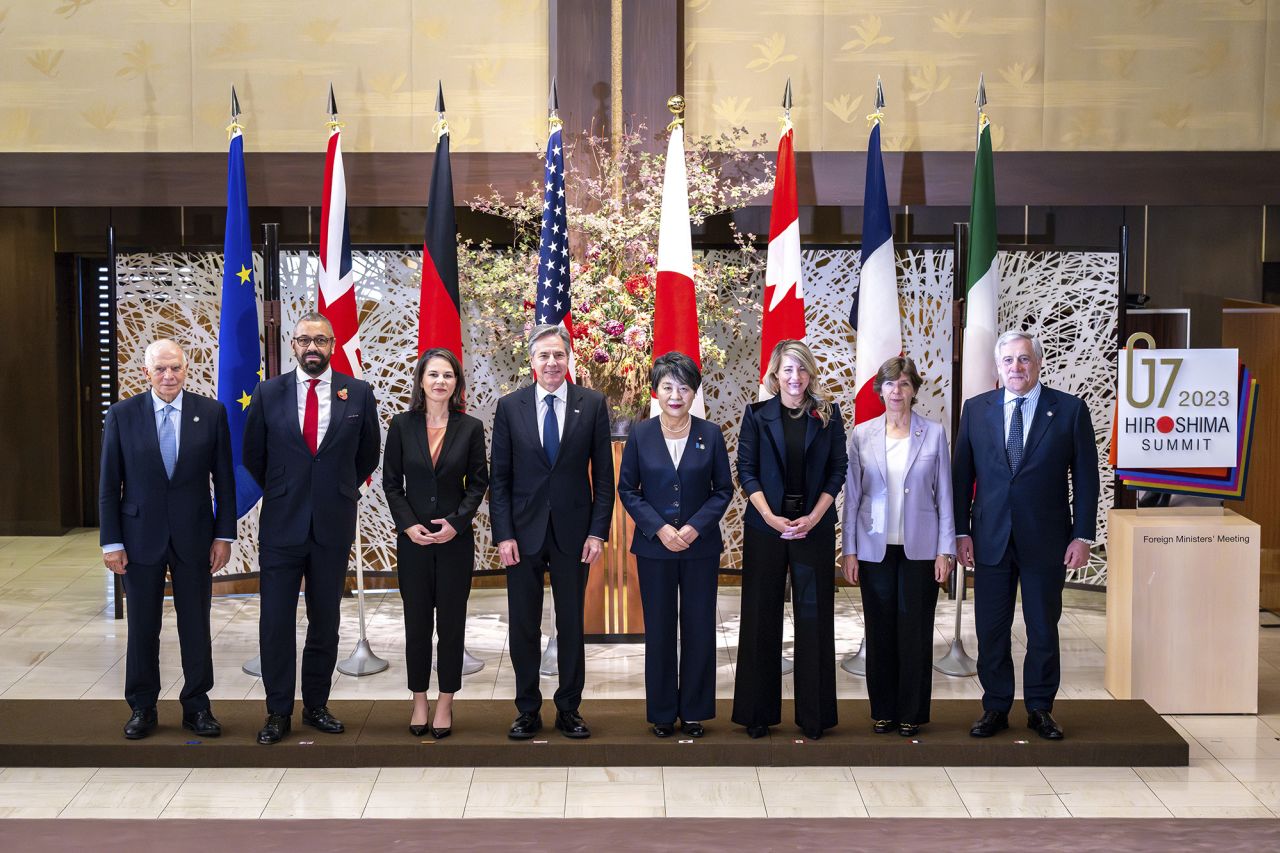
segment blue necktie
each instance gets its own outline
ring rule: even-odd
[[[1006,449],[1011,472],[1016,473],[1023,456],[1024,446],[1024,425],[1022,408],[1025,398],[1017,397],[1014,402],[1015,406],[1012,417]]]
[[[177,444],[175,428],[171,416],[175,410],[172,405],[166,405],[162,410],[163,417],[159,429],[159,445],[163,463],[168,477],[172,479],[177,457]]]
[[[555,395],[548,394],[543,398],[547,408],[543,424],[543,440],[544,450],[548,461],[551,465],[555,463],[560,442],[558,422],[555,411]]]

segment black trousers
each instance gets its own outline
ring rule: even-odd
[[[430,688],[433,630],[438,632],[438,671],[440,692],[453,693],[461,688],[466,613],[474,564],[474,542],[471,536],[458,536],[444,544],[419,546],[401,534],[397,543],[397,559],[400,593],[403,601],[408,687],[412,692],[425,692]]]
[[[509,648],[516,679],[516,706],[519,713],[539,712],[543,698],[540,690],[541,628],[544,576],[549,572],[553,596],[557,636],[559,685],[553,697],[558,711],[576,711],[580,705],[585,681],[585,654],[583,634],[584,604],[588,566],[580,561],[581,551],[566,555],[556,545],[552,531],[548,529],[542,550],[534,554],[521,554],[521,562],[507,569],[507,591],[510,626]]]
[[[692,560],[637,558],[645,629],[645,679],[648,722],[658,724],[671,724],[676,720],[705,721],[715,717],[716,604],[719,556]]]
[[[834,576],[835,528],[811,532],[805,539],[785,541],[775,532],[744,526],[742,607],[732,720],[742,726],[775,725],[781,722],[781,667],[785,582],[789,569],[791,577],[794,626],[794,691],[795,723],[803,729],[826,729],[837,725],[834,636]]]
[[[934,621],[938,592],[933,560],[908,560],[902,545],[888,545],[884,560],[879,562],[860,561],[860,583],[866,628],[867,656],[866,679],[873,719],[919,724],[930,722]]]
[[[264,541],[260,546],[260,653],[268,713],[291,714],[296,686],[296,634],[298,595],[304,578],[306,615],[308,623],[301,668],[301,690],[304,709],[327,705],[337,655],[340,608],[349,556],[349,551],[320,546],[312,537],[305,544],[285,547],[273,546]]]
[[[983,709],[1008,712],[1013,705],[1015,685],[1010,636],[1019,584],[1022,592],[1022,606],[1027,638],[1023,683],[1024,703],[1028,711],[1051,710],[1060,684],[1060,662],[1058,630],[1066,572],[1064,565],[1025,565],[1018,558],[1012,540],[1001,561],[991,565],[979,563],[975,566],[975,624],[978,640],[978,675],[984,691]]]
[[[212,581],[206,554],[203,561],[193,564],[183,559],[170,546],[162,563],[151,566],[130,561],[122,578],[127,600],[127,636],[125,699],[134,711],[156,706],[161,688],[159,656],[166,569],[170,572],[184,680],[184,685],[179,697],[185,714],[191,714],[211,708],[207,694],[214,684],[211,650],[210,619]]]

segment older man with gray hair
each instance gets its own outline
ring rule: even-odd
[[[962,565],[975,567],[975,620],[978,639],[978,675],[983,688],[983,714],[969,732],[974,737],[989,737],[1007,727],[1015,687],[1010,635],[1019,586],[1027,638],[1023,684],[1029,727],[1044,739],[1061,740],[1064,732],[1051,713],[1060,682],[1058,630],[1066,572],[1086,565],[1095,530],[1099,483],[1096,442],[1089,409],[1081,398],[1043,386],[1039,380],[1044,355],[1039,340],[1025,331],[1007,331],[995,342],[995,361],[1003,387],[975,396],[965,403],[954,448],[953,479],[958,558]]]
[[[607,403],[602,393],[568,382],[570,339],[563,326],[539,324],[528,337],[529,352],[535,383],[500,398],[493,425],[489,516],[502,563],[506,568],[510,627],[510,652],[516,678],[518,716],[508,734],[513,739],[531,739],[542,726],[539,669],[544,574],[550,573],[558,643],[559,689],[555,692],[556,728],[569,738],[588,738],[591,732],[578,712],[585,681],[583,611],[588,566],[599,556],[609,531],[615,493]]]
[[[159,647],[166,574],[171,577],[184,680],[179,698],[183,709],[182,726],[201,737],[217,737],[222,728],[212,713],[208,694],[214,683],[210,639],[211,576],[226,565],[237,530],[236,497],[227,411],[219,401],[184,390],[188,365],[184,350],[172,340],[160,339],[146,347],[143,367],[151,389],[110,406],[105,419],[99,489],[100,535],[105,567],[122,577],[128,604],[128,642],[126,654],[125,695],[133,713],[123,729],[126,739],[142,739],[158,726],[156,704],[160,692]]]

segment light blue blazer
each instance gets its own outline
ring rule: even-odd
[[[914,560],[932,560],[939,554],[955,554],[955,530],[950,458],[943,426],[912,412],[907,467],[904,481],[903,520],[903,542],[906,558]],[[882,416],[855,426],[849,448],[843,515],[843,554],[856,554],[860,561],[878,562],[885,558],[888,499],[886,447],[886,418]]]

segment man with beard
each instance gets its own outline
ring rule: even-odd
[[[329,364],[335,341],[332,326],[323,315],[311,311],[297,322],[291,344],[298,368],[259,384],[253,395],[244,432],[243,463],[264,491],[260,519],[260,651],[267,706],[266,723],[258,735],[259,744],[277,744],[290,730],[295,689],[297,600],[304,578],[308,626],[301,667],[302,721],[324,733],[341,734],[344,725],[327,710],[327,702],[337,655],[340,608],[350,550],[354,538],[360,487],[375,469],[379,457],[380,433],[374,393],[367,383],[332,370]]]

